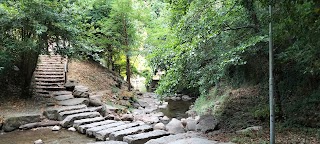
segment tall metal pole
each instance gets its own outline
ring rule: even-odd
[[[269,97],[270,115],[270,144],[275,144],[275,126],[274,109],[274,86],[273,69],[274,64],[273,51],[273,47],[272,30],[272,0],[268,0],[270,1],[269,8],[270,19],[269,26]]]

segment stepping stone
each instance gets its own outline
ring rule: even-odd
[[[93,112],[94,110],[95,109],[84,108],[86,109],[82,109],[69,111],[60,112],[58,118],[59,122],[60,121],[64,120],[67,116],[81,113],[89,112]]]
[[[87,118],[92,118],[101,116],[99,112],[84,112],[86,113],[81,113],[67,116],[62,122],[61,120],[61,126],[64,127],[70,127],[72,126],[74,121],[77,120]]]
[[[100,117],[90,118],[83,119],[79,120],[75,120],[73,126],[74,128],[78,129],[79,126],[82,125],[88,124],[96,122],[99,122],[105,120],[101,115]]]
[[[127,142],[117,141],[103,141],[105,142],[101,142],[87,143],[88,144],[129,144]]]
[[[53,96],[66,95],[70,95],[71,94],[72,96],[72,92],[70,91],[55,91],[54,93],[53,91],[51,95]]]
[[[159,138],[161,137],[170,135],[171,134],[163,130],[153,130],[155,131],[146,132],[148,133],[143,133],[132,135],[130,135],[123,137],[123,141],[126,142],[128,142],[130,144],[143,144],[150,140],[151,139]],[[204,144],[202,143],[194,143],[197,144]],[[185,144],[187,143],[182,143]]]
[[[58,120],[58,116],[60,112],[68,111],[73,110],[75,110],[87,108],[87,106],[85,105],[78,105],[74,106],[66,106],[54,107],[50,107],[46,109],[43,113],[43,115],[49,119],[54,120]]]
[[[60,95],[53,98],[57,99],[56,100],[60,101],[69,100],[67,99],[72,99],[75,97],[72,95]]]
[[[117,122],[105,125],[94,127],[87,129],[86,132],[87,136],[91,137],[96,135],[96,132],[110,128],[116,127],[122,125],[126,124],[125,123],[121,121]]]
[[[168,144],[220,144],[216,141],[212,141],[202,138],[185,138],[187,139],[183,139],[167,143]]]
[[[62,106],[72,106],[84,104],[87,105],[89,104],[89,99],[85,98],[76,98],[67,100],[61,101],[59,101],[58,104]]]
[[[78,131],[81,133],[86,133],[86,130],[90,128],[99,126],[104,125],[111,124],[109,123],[114,123],[117,121],[111,120],[104,120],[106,121],[97,122],[89,124],[81,125],[78,127]]]
[[[147,132],[152,130],[152,127],[148,125],[141,125],[141,126],[129,128],[124,130],[119,131],[111,133],[109,136],[109,139],[112,140],[122,141],[124,136],[135,134],[143,132]]]
[[[139,126],[139,123],[130,123],[128,124],[127,124],[119,126],[112,128],[107,129],[100,131],[96,132],[96,135],[95,136],[97,140],[105,140],[108,136],[109,138],[109,133],[110,135],[113,131],[114,132],[126,129],[137,126]]]
[[[189,133],[182,133],[174,135],[165,136],[160,138],[150,140],[145,144],[167,144],[169,142],[177,141],[177,140],[189,138],[194,138],[198,137],[201,138],[201,136],[197,133],[191,132],[187,132]]]

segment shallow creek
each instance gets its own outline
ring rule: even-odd
[[[12,132],[6,133],[1,133],[0,136],[0,144],[31,144],[35,141],[39,139],[42,139],[45,144],[83,144],[91,142],[95,142],[95,139],[86,137],[86,135],[82,135],[77,132],[73,132],[62,129],[59,131],[54,132],[49,128],[40,128],[36,130],[31,130],[19,131],[17,130]]]

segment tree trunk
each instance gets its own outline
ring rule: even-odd
[[[131,91],[131,80],[130,82],[131,76],[131,71],[130,66],[131,68],[130,62],[130,58],[128,54],[126,56],[126,71],[128,86],[128,91]]]

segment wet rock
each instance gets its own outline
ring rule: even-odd
[[[123,139],[124,142],[128,142],[130,144],[143,144],[150,140],[151,139],[159,138],[165,136],[170,135],[170,134],[163,130],[156,130],[152,131],[144,133],[137,134],[133,135],[125,136]]]
[[[133,121],[134,118],[132,114],[125,114],[121,116],[121,120],[126,121]]]
[[[193,99],[187,95],[183,95],[182,98],[183,101],[187,101]]]
[[[200,116],[199,122],[197,123],[196,128],[197,131],[200,131],[204,133],[209,133],[207,132],[213,131],[217,129],[217,124],[218,126],[219,122],[214,116],[210,115],[202,115],[204,116]]]
[[[249,127],[245,129],[236,131],[237,134],[247,134],[254,131],[261,131],[262,130],[262,126],[251,126],[253,127]]]
[[[69,130],[67,131],[70,131],[75,132],[77,130],[73,127],[71,127],[67,129]]]
[[[53,131],[58,131],[62,128],[61,127],[56,125],[57,126],[54,126],[50,129]]]
[[[162,123],[158,123],[152,127],[154,128],[152,129],[157,130],[165,130],[165,125]]]
[[[39,140],[34,141],[34,144],[44,144],[42,140],[41,139],[37,139]]]
[[[173,118],[166,126],[166,130],[170,133],[176,134],[180,133],[184,133],[185,131],[183,126],[181,122],[182,121],[180,121],[175,118]]]
[[[22,125],[29,123],[41,122],[39,121],[41,121],[40,116],[41,115],[23,115],[25,116],[10,117],[4,120],[3,126],[2,126],[4,131],[7,132],[13,131],[14,130],[18,128]]]
[[[75,98],[73,99],[66,100],[62,101],[59,101],[58,104],[62,106],[72,106],[85,104],[83,105],[89,105],[89,99],[85,98]]]

